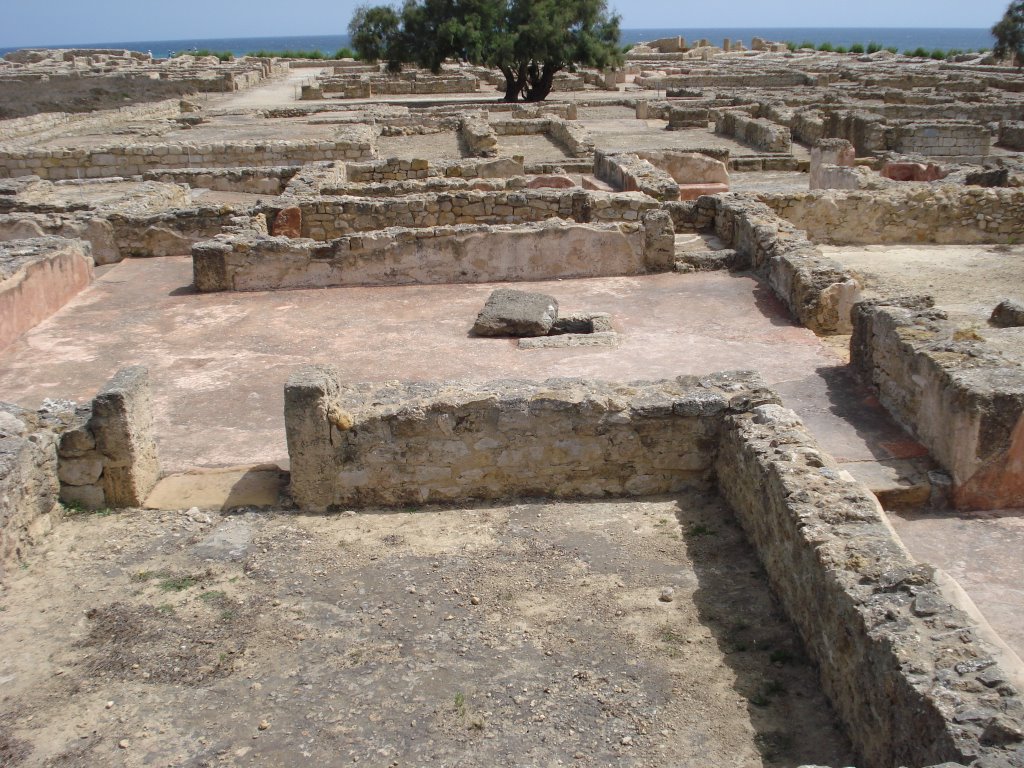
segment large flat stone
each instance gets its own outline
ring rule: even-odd
[[[479,314],[473,326],[473,333],[478,336],[498,336],[527,337],[544,336],[549,333],[558,316],[558,301],[549,295],[502,288],[492,292],[483,309]]]

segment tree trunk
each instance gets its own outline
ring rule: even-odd
[[[498,66],[506,80],[505,95],[503,101],[510,103],[517,102],[527,83],[527,76],[526,65],[520,65],[518,70],[514,71],[511,67],[504,65]]]
[[[502,65],[499,68],[506,80],[504,102],[515,103],[518,99],[518,90],[516,86],[516,79],[510,67]]]
[[[537,102],[542,101],[550,94],[553,84],[553,77],[562,67],[556,64],[549,63],[545,63],[539,75],[534,70],[534,76],[532,77],[524,95],[524,101],[531,102]]]

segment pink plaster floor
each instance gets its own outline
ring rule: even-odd
[[[555,295],[564,310],[610,311],[622,343],[616,348],[519,350],[514,341],[470,338],[468,330],[493,286],[488,284],[368,288],[340,288],[259,293],[195,294],[191,288],[191,260],[187,257],[126,261],[101,271],[94,285],[0,354],[0,399],[36,408],[45,396],[87,400],[121,366],[140,363],[150,366],[163,470],[287,461],[283,421],[283,386],[290,372],[305,362],[334,363],[353,380],[591,377],[622,381],[745,368],[757,369],[807,421],[827,449],[842,461],[864,461],[901,455],[906,437],[850,382],[834,352],[810,332],[793,324],[771,293],[752,278],[719,273],[553,281],[520,285]]]

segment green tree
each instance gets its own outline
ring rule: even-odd
[[[388,57],[390,51],[395,45],[400,26],[400,19],[395,10],[387,6],[368,7],[360,6],[354,13],[348,27],[352,46],[361,58],[374,62]]]
[[[392,70],[411,62],[439,73],[444,60],[457,56],[476,65],[498,68],[506,78],[505,101],[541,101],[550,93],[555,73],[581,65],[603,67],[620,63],[623,55],[619,43],[619,16],[610,13],[605,0],[406,0],[399,12],[388,6],[359,7],[348,26],[353,46],[363,59],[387,59]]]
[[[993,51],[994,55],[999,58],[1010,57],[1013,63],[1019,68],[1024,66],[1024,0],[1015,0],[1008,7],[1002,19],[992,27],[991,32],[996,41]]]

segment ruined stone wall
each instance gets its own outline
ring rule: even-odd
[[[777,217],[768,206],[739,195],[702,196],[697,202],[693,226],[699,231],[712,230],[729,247],[737,251],[744,263],[764,278],[798,321],[815,332],[823,335],[848,333],[851,328],[850,312],[854,304],[860,300],[860,285],[852,274],[836,261],[827,258],[807,240],[806,236],[789,223]]]
[[[671,269],[674,252],[674,235],[668,214],[651,210],[643,222],[611,224],[578,224],[553,219],[537,224],[510,226],[462,225],[417,229],[392,228],[343,237],[323,243],[311,240],[249,235],[222,235],[193,247],[194,280],[198,291],[241,291],[320,287],[336,285],[390,285],[509,281],[638,274]]]
[[[170,210],[152,214],[95,214],[90,212],[66,214],[33,214],[19,213],[0,216],[0,240],[31,238],[52,235],[62,238],[80,239],[89,243],[92,257],[97,265],[115,263],[129,256],[142,257],[188,255],[193,243],[216,235],[232,224],[237,212],[231,207],[220,206]]]
[[[319,240],[327,240],[358,232],[381,230],[391,226],[421,228],[458,224],[519,224],[542,221],[554,217],[581,223],[600,222],[639,221],[645,212],[658,208],[658,202],[641,193],[602,193],[581,190],[536,190],[490,191],[467,190],[458,192],[414,195],[386,199],[374,198],[323,198],[298,202],[302,215],[302,235]]]
[[[497,153],[497,146],[498,142],[496,133],[490,123],[486,112],[480,113],[471,113],[464,116],[461,123],[460,134],[471,157],[494,157]]]
[[[435,75],[417,72],[406,72],[401,74],[377,75],[368,74],[354,75],[339,75],[323,77],[318,81],[324,94],[332,94],[340,98],[365,98],[375,95],[415,95],[475,93],[480,85],[478,79],[471,75]]]
[[[93,276],[93,263],[89,253],[89,245],[80,241],[52,237],[0,243],[0,350],[65,305],[71,298],[91,283]]]
[[[103,110],[86,113],[58,112],[47,112],[25,117],[6,120],[0,120],[0,144],[19,139],[28,138],[37,141],[57,130],[63,130],[70,126],[100,130],[107,127],[119,126],[128,121],[177,116],[180,112],[179,99],[167,99],[161,101],[131,105],[108,110]]]
[[[734,88],[784,88],[804,86],[811,84],[811,77],[805,73],[781,67],[774,71],[767,71],[732,74],[699,74],[659,76],[637,76],[635,83],[645,89]],[[656,61],[665,57],[658,55],[650,58]],[[637,59],[648,58],[638,54]]]
[[[826,113],[824,117],[824,137],[845,139],[854,145],[857,156],[861,157],[888,150],[888,145],[886,119],[882,116],[863,110],[834,110]]]
[[[315,511],[360,505],[395,505],[502,498],[511,496],[596,497],[668,493],[691,487],[707,487],[720,425],[732,402],[743,408],[749,380],[725,375],[619,385],[561,379],[541,383],[501,382],[480,385],[430,384],[351,385],[335,369],[309,365],[293,374],[285,389],[285,419],[291,470],[291,494],[301,509]]]
[[[616,188],[623,191],[638,191],[660,201],[669,201],[678,200],[680,192],[679,185],[668,172],[633,154],[615,154],[597,150],[594,156],[594,176]]]
[[[726,418],[715,466],[719,493],[732,507],[764,565],[774,591],[819,668],[823,686],[866,768],[952,764],[1010,768],[1024,757],[1020,742],[1022,703],[1005,672],[998,667],[999,650],[983,638],[978,619],[957,607],[959,599],[929,566],[915,563],[900,544],[871,493],[838,467],[819,447],[793,412],[768,404]]]
[[[496,122],[491,125],[496,135],[547,135],[563,147],[570,157],[583,158],[589,157],[594,151],[594,142],[588,131],[579,123],[554,116],[546,116],[542,118],[520,118],[509,121]]]
[[[934,310],[909,309],[866,302],[854,310],[854,333],[851,343],[851,363],[877,392],[880,400],[890,413],[928,447],[930,454],[950,472],[954,480],[953,497],[956,506],[967,509],[996,509],[1024,506],[1024,371],[973,335],[959,336],[956,325],[945,320],[944,314]]]
[[[742,111],[728,110],[722,112],[715,125],[716,134],[728,136],[764,152],[792,153],[792,140],[789,128],[762,118],[752,118]]]
[[[1024,149],[1024,122],[1020,121],[1008,121],[1000,123],[999,127],[998,142],[1000,146],[1019,150]]]
[[[945,157],[962,158],[979,161],[990,154],[991,137],[986,127],[972,123],[944,122],[946,123],[898,123],[891,128],[887,143],[888,147],[903,154],[925,155],[931,157]]]
[[[269,167],[252,167],[204,169],[157,169],[143,173],[143,179],[168,183],[187,184],[193,188],[266,195],[277,195],[282,194],[299,169],[295,166],[273,166]]]
[[[345,185],[380,183],[400,181],[412,181],[436,178],[468,179],[483,178],[504,178],[512,176],[522,176],[525,170],[520,158],[496,157],[484,159],[463,159],[431,163],[422,159],[407,160],[395,158],[366,163],[346,163]],[[338,184],[331,186],[321,186],[323,194],[358,194],[358,192],[341,192]]]
[[[48,180],[140,175],[153,170],[171,168],[206,168],[283,166],[330,160],[367,160],[376,157],[374,130],[370,126],[351,127],[349,137],[323,141],[221,142],[197,144],[179,143],[63,149],[0,149],[0,178],[35,175]]]
[[[7,570],[20,561],[26,549],[48,531],[59,517],[57,465],[57,439],[54,433],[38,424],[37,414],[23,410],[16,406],[0,403],[0,583],[4,580]]]
[[[817,242],[844,244],[918,243],[959,244],[1019,242],[1024,236],[1024,188],[985,188],[943,184],[908,184],[879,191],[847,191],[825,190],[801,193],[758,195],[760,199],[782,217],[807,233],[808,237]]]
[[[60,481],[60,496],[62,501],[89,509],[140,507],[159,477],[159,464],[154,431],[150,388],[147,371],[142,365],[122,369],[106,384],[89,405],[77,408],[67,428],[60,437],[58,474]]]

